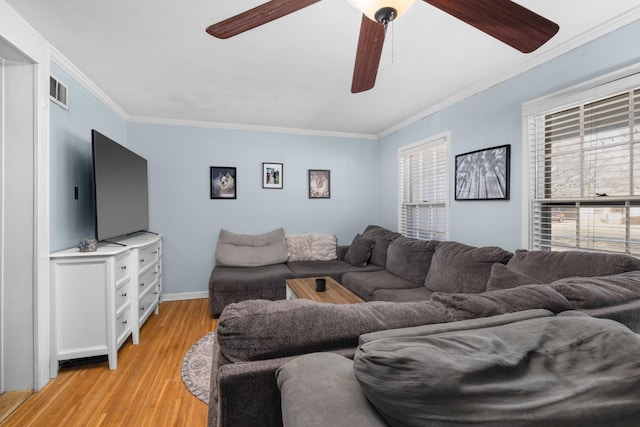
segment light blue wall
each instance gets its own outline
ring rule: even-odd
[[[416,142],[445,131],[451,131],[450,160],[450,239],[474,245],[496,245],[512,251],[522,246],[521,236],[523,212],[521,195],[523,182],[522,157],[522,104],[526,102],[594,78],[640,61],[640,51],[636,41],[640,39],[640,21],[617,31],[440,111],[379,141],[378,169],[380,173],[379,224],[392,228],[397,228],[397,199],[397,152],[399,147]],[[453,201],[454,155],[504,144],[511,144],[511,197],[509,201]]]
[[[165,235],[165,293],[205,292],[220,227],[239,233],[261,233],[282,226],[289,235],[311,231],[336,233],[341,244],[346,244],[367,224],[376,223],[397,229],[397,151],[400,146],[413,143],[445,131],[451,131],[450,165],[456,154],[503,144],[512,144],[511,200],[488,202],[451,202],[450,239],[477,245],[497,245],[512,250],[521,247],[522,215],[522,152],[521,105],[525,102],[640,61],[640,52],[633,42],[640,37],[640,23],[636,23],[456,104],[376,142],[366,140],[132,123],[126,123],[53,63],[52,73],[70,87],[70,111],[52,105],[51,120],[51,246],[53,251],[75,246],[80,238],[93,234],[90,130],[94,128],[142,155],[149,160],[150,210],[150,229]],[[238,168],[238,200],[209,200],[209,166],[234,166]],[[309,200],[307,194],[307,169],[331,169],[332,197],[328,200]],[[284,190],[261,189],[261,162],[284,162]],[[74,185],[80,186],[80,201],[73,200]],[[451,167],[450,175],[453,188],[453,171]]]
[[[338,244],[349,244],[355,235],[377,219],[377,142],[370,140],[311,136],[129,123],[127,138],[130,148],[148,160],[150,196],[150,230],[164,234],[164,294],[207,291],[208,278],[214,263],[214,253],[220,228],[243,234],[263,233],[282,226],[286,233],[323,232],[337,234]],[[209,166],[231,166],[237,168],[237,200],[211,200],[209,190]],[[308,169],[329,169],[331,173],[331,199],[308,199]],[[283,163],[283,189],[262,189],[262,162]]]
[[[95,129],[124,145],[126,144],[126,122],[117,116],[114,112],[77,82],[55,63],[51,63],[51,74],[68,87],[68,99],[69,109],[67,110],[52,102],[50,110],[50,201],[50,250],[55,251],[76,246],[81,238],[91,237],[95,236],[94,227],[93,188],[91,151],[91,130]],[[79,200],[74,199],[74,186],[79,187]]]

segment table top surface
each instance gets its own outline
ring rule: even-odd
[[[332,278],[328,276],[322,276],[326,281],[326,292],[319,292],[315,291],[315,277],[287,279],[286,284],[296,296],[298,298],[311,300],[319,302],[338,304],[342,304],[361,303],[365,301]]]

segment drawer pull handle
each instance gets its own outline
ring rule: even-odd
[[[144,263],[144,259],[140,259],[140,263]]]
[[[126,265],[122,266],[121,267],[122,270],[126,270],[127,269]]]
[[[126,298],[127,297],[127,293],[126,292],[121,294],[123,298]]]
[[[158,251],[154,251],[151,253],[155,254],[158,254]]]
[[[140,283],[139,285],[140,287],[144,287],[146,285],[144,283]]]
[[[140,311],[144,311],[145,309],[144,305],[143,307],[140,308]]]
[[[125,320],[121,323],[124,325],[127,325],[128,321],[127,323],[127,320]]]
[[[156,275],[159,273],[156,271],[155,271],[152,273]]]

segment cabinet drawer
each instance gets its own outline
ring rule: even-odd
[[[131,327],[130,313],[131,307],[129,306],[121,313],[120,313],[116,319],[116,339],[117,347],[120,347],[124,341],[128,336],[131,332],[132,328]]]
[[[149,292],[141,297],[139,303],[139,311],[138,316],[141,318],[150,310],[156,306],[158,298],[157,286],[155,289],[150,289]]]
[[[159,246],[156,244],[150,245],[144,248],[140,249],[139,254],[139,267],[141,271],[145,269],[145,267],[157,261],[159,254]]]
[[[138,294],[141,295],[151,286],[155,284],[158,276],[157,267],[153,267],[144,272],[140,277],[138,285],[139,285],[138,290]]]
[[[115,273],[114,275],[116,283],[117,283],[124,279],[130,275],[128,263],[129,259],[129,255],[124,255],[119,257],[115,261]]]
[[[130,282],[127,278],[127,280],[123,282],[116,288],[114,302],[115,300],[116,313],[120,311],[122,307],[128,303],[131,300],[129,284]]]

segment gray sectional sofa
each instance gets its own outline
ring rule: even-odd
[[[322,304],[304,300],[273,301],[258,299],[230,303],[222,310],[217,327],[209,407],[209,426],[282,426],[281,396],[275,373],[278,368],[302,355],[317,352],[330,352],[353,359],[360,335],[386,330],[440,324],[506,315],[526,318],[532,310],[541,310],[554,314],[575,310],[597,317],[614,320],[640,333],[640,260],[624,255],[611,255],[572,251],[566,252],[518,251],[514,254],[496,247],[478,248],[455,242],[420,241],[403,237],[381,227],[369,226],[353,243],[369,249],[367,267],[357,267],[345,261],[346,251],[338,260],[277,264],[288,269],[287,275],[306,274],[311,276],[329,274],[369,302],[361,304],[343,305]],[[211,293],[215,297],[219,274],[214,269]],[[247,270],[237,270],[243,280],[249,278]],[[332,268],[321,272],[323,264]],[[357,255],[352,251],[352,263]]]

